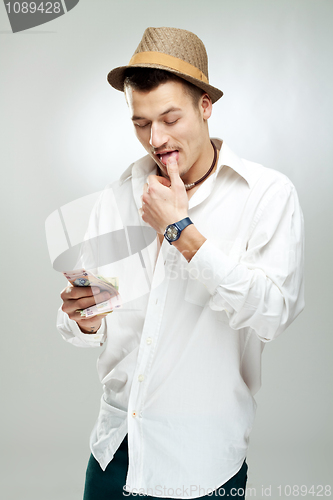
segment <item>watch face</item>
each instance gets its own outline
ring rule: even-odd
[[[166,230],[166,234],[167,238],[168,239],[172,241],[176,240],[178,236],[179,231],[177,227],[173,225],[169,225]]]

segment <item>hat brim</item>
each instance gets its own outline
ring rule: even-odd
[[[165,66],[157,64],[145,63],[141,63],[137,65],[135,65],[118,67],[110,71],[107,77],[109,84],[116,89],[120,91],[124,91],[124,73],[127,68],[139,67],[143,67],[161,69],[170,72],[191,83],[203,90],[209,95],[213,103],[220,99],[223,95],[222,91],[214,87],[213,86],[193,77],[187,75],[181,72]]]

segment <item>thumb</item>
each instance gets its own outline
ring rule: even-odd
[[[167,171],[171,182],[171,186],[180,182],[181,180],[179,174],[178,162],[177,161],[174,157],[170,157],[167,163]]]

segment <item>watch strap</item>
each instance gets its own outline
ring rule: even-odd
[[[187,227],[188,225],[193,224],[193,223],[189,217],[187,217],[173,224],[181,231]]]

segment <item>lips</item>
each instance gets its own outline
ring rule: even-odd
[[[156,155],[159,159],[164,165],[167,165],[168,160],[173,156],[178,163],[179,156],[179,152],[178,150],[174,150],[172,151],[167,151],[159,153],[156,153]]]

